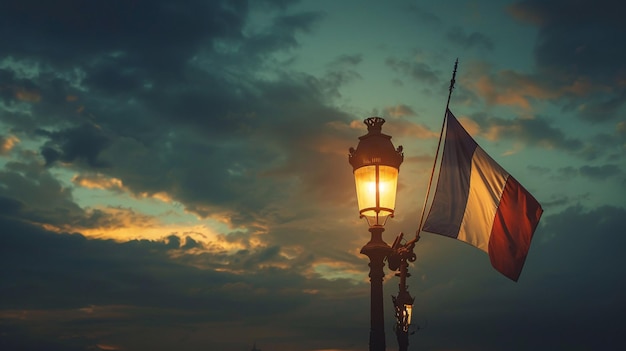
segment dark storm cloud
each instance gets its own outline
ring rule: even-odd
[[[4,346],[27,338],[40,340],[42,344],[57,345],[53,341],[69,346],[101,343],[112,334],[98,334],[103,327],[115,334],[118,342],[127,345],[149,345],[155,337],[145,337],[146,333],[154,333],[155,329],[168,331],[156,338],[170,342],[174,334],[192,329],[209,336],[202,344],[225,343],[230,350],[234,338],[240,338],[243,333],[268,340],[274,337],[264,334],[267,323],[284,331],[276,342],[300,343],[305,339],[308,345],[316,345],[316,339],[331,340],[336,345],[343,345],[359,337],[342,332],[342,337],[336,336],[337,327],[355,333],[355,320],[360,329],[366,329],[365,309],[352,310],[354,305],[366,306],[368,285],[339,280],[331,281],[302,275],[305,271],[297,261],[311,257],[304,256],[279,268],[265,265],[280,262],[278,246],[257,250],[243,250],[234,257],[220,254],[179,255],[180,251],[198,249],[189,245],[189,239],[171,235],[163,241],[136,240],[123,243],[107,240],[87,239],[80,234],[52,233],[35,226],[0,216],[0,260],[3,278],[0,282],[0,340]],[[330,305],[347,323],[328,323]],[[82,336],[59,341],[59,335],[77,335]],[[193,341],[178,339],[177,343],[188,347]],[[26,318],[15,319],[15,313],[26,313]],[[299,341],[288,341],[288,335]]]
[[[460,27],[454,27],[446,32],[446,39],[453,43],[462,47],[465,49],[471,49],[473,48],[479,50],[493,50],[494,46],[493,42],[490,38],[483,34],[478,32],[467,33]]]
[[[524,141],[526,144],[546,148],[555,148],[574,153],[580,152],[584,148],[584,143],[577,139],[568,137],[559,129],[552,126],[549,120],[543,117],[538,117],[534,119],[528,119],[520,118],[508,119],[488,116],[482,113],[479,113],[472,116],[473,120],[483,127],[482,128],[487,137],[496,139],[505,138],[510,138]]]
[[[571,206],[561,213],[545,214],[536,233],[519,283],[498,284],[498,279],[491,280],[484,277],[490,267],[486,254],[478,252],[474,255],[464,251],[476,249],[458,243],[441,258],[420,261],[419,253],[417,265],[420,274],[430,272],[428,280],[420,282],[421,289],[417,296],[417,301],[427,299],[416,311],[421,319],[428,319],[427,327],[418,333],[415,341],[426,349],[499,350],[505,348],[511,350],[607,349],[625,347],[621,332],[626,325],[621,315],[626,306],[621,294],[626,285],[621,276],[621,269],[626,262],[621,250],[626,241],[622,234],[626,229],[626,212],[624,208],[606,206],[591,210],[578,206]],[[433,281],[434,265],[438,267],[437,273],[445,277]],[[420,252],[427,256],[432,247],[426,247]],[[449,271],[454,279],[446,282]],[[454,337],[450,337],[450,330],[454,330]],[[441,289],[446,283],[450,289]]]
[[[235,224],[250,223],[273,209],[266,209],[272,197],[277,202],[296,174],[307,174],[299,180],[314,183],[324,167],[314,161],[301,162],[301,154],[325,162],[333,162],[335,156],[329,157],[314,149],[320,137],[329,132],[325,122],[348,121],[350,117],[330,106],[331,99],[338,95],[338,87],[360,76],[350,67],[361,61],[358,56],[346,57],[330,65],[326,74],[319,77],[289,71],[289,66],[270,55],[299,46],[295,34],[309,32],[322,16],[319,12],[285,13],[286,1],[248,4],[244,1],[193,1],[183,4],[155,1],[115,1],[110,3],[70,1],[54,5],[41,1],[27,1],[22,3],[0,5],[1,35],[13,38],[10,45],[0,48],[0,57],[8,60],[2,73],[10,80],[9,88],[1,90],[8,102],[21,104],[19,109],[5,110],[1,116],[23,139],[30,138],[43,142],[41,156],[49,166],[70,167],[75,171],[94,169],[121,180],[130,192],[151,194],[165,192],[199,215],[227,214]],[[247,28],[250,12],[261,8],[271,16],[266,25]],[[16,98],[17,89],[37,95],[38,101],[23,101]]]
[[[210,336],[201,345],[212,345],[245,334],[284,343],[290,335],[296,344],[305,342],[309,349],[320,340],[331,340],[317,348],[346,347],[355,340],[364,340],[368,285],[303,277],[303,265],[278,257],[278,247],[241,251],[236,257],[209,253],[171,258],[178,250],[190,250],[180,236],[171,236],[163,241],[134,241],[119,243],[109,240],[87,239],[80,234],[56,233],[1,216],[0,261],[4,278],[0,283],[1,341],[7,346],[25,339],[38,340],[37,345],[84,347],[105,341],[110,335],[97,333],[104,328],[114,334],[119,345],[140,345],[144,348],[156,339],[167,342],[183,329]],[[620,292],[626,287],[619,277],[624,258],[619,252],[625,243],[623,233],[626,229],[626,210],[607,206],[592,210],[576,206],[542,219],[519,283],[505,282],[489,265],[487,256],[483,252],[446,238],[447,245],[432,246],[431,234],[419,243],[412,291],[417,298],[416,320],[426,328],[411,340],[422,347],[459,348],[474,350],[521,350],[583,345],[588,348],[620,345],[619,331],[624,327],[620,312],[625,308]],[[269,323],[283,331],[277,339],[263,334],[263,326]],[[267,263],[288,263],[284,268],[261,268]],[[194,340],[177,339],[178,346],[190,346]],[[386,284],[386,293],[394,293],[395,284]],[[572,333],[585,336],[574,339],[564,337]],[[451,329],[458,330],[453,338],[448,337]],[[60,338],[78,333],[82,337]],[[216,268],[228,269],[220,273]]]
[[[44,60],[55,65],[68,67],[86,60],[97,60],[99,55],[115,52],[129,53],[131,65],[140,64],[151,69],[168,68],[171,72],[181,68],[182,59],[188,56],[196,46],[202,42],[209,44],[216,37],[236,37],[240,35],[247,4],[242,1],[190,1],[178,6],[166,1],[148,1],[144,0],[130,1],[90,2],[75,0],[66,0],[58,4],[40,0],[26,0],[18,3],[10,2],[0,5],[2,31],[10,41],[0,49],[2,54],[20,59]]]
[[[0,98],[3,103],[8,106],[12,106],[22,100],[38,101],[40,98],[39,89],[31,80],[18,78],[13,71],[6,69],[0,69]]]
[[[624,175],[624,173],[618,165],[614,164],[607,164],[600,166],[594,166],[586,165],[576,168],[571,166],[560,168],[557,171],[556,179],[562,181],[566,181],[578,176],[582,176],[594,181],[604,182],[612,178],[618,178]]]
[[[48,225],[58,228],[117,228],[129,222],[139,226],[155,221],[152,217],[137,213],[130,209],[109,207],[100,209],[94,208],[82,208],[74,200],[72,188],[65,186],[50,172],[50,168],[32,160],[28,162],[8,162],[0,172],[0,215],[42,225]]]
[[[83,124],[77,127],[65,129],[60,131],[50,132],[43,130],[37,132],[45,136],[50,140],[41,148],[41,153],[45,160],[47,167],[57,161],[68,163],[72,163],[78,161],[83,161],[87,163],[89,167],[96,168],[106,167],[108,165],[99,159],[100,153],[110,144],[110,139],[101,129],[92,124]]]
[[[571,92],[563,96],[580,111],[580,116],[586,120],[598,122],[614,119],[621,116],[626,98],[625,88],[626,66],[623,59],[626,55],[626,49],[615,40],[626,36],[626,26],[622,15],[626,9],[625,3],[609,0],[595,1],[583,0],[577,1],[553,0],[548,1],[529,0],[518,2],[510,7],[510,11],[514,17],[537,26],[539,31],[534,53],[537,66],[539,80],[557,90],[569,86]],[[587,101],[580,101],[581,95]]]
[[[253,299],[248,299],[239,293],[219,296],[222,289],[230,284],[245,282],[251,286],[259,285],[276,291],[268,299],[278,298],[284,293],[277,291],[285,287],[281,280],[300,285],[301,290],[309,283],[288,271],[273,269],[258,269],[260,263],[269,262],[277,253],[276,248],[269,248],[258,252],[243,254],[250,257],[244,266],[251,269],[249,278],[227,273],[221,273],[211,269],[199,269],[170,258],[168,253],[177,249],[184,250],[191,249],[177,236],[171,235],[164,241],[131,241],[124,243],[117,243],[111,240],[99,240],[87,239],[79,234],[56,234],[25,223],[2,217],[2,257],[5,279],[2,285],[2,309],[78,308],[90,305],[123,304],[142,306],[191,309],[203,306],[214,313],[211,318],[227,318],[229,310],[226,306],[219,312],[214,301],[244,298],[238,304],[253,304]],[[271,308],[276,312],[270,312],[266,306],[256,306],[266,313],[277,313],[287,307],[276,305]],[[294,297],[306,301],[307,294]],[[213,263],[205,268],[219,267]],[[208,259],[202,262],[208,265]],[[34,284],[36,289],[29,288]]]
[[[45,169],[41,165],[34,163],[28,163],[8,162],[0,173],[0,196],[3,200],[3,214],[11,214],[24,219],[42,223],[49,223],[55,225],[72,222],[83,216],[84,212],[72,199],[71,190],[65,187]]]
[[[608,0],[595,1],[583,0],[576,1],[554,0],[547,1],[531,0],[525,0],[512,5],[511,12],[519,18],[539,26],[540,31],[535,52],[538,63],[545,69],[551,69],[564,74],[579,73],[599,80],[610,81],[623,77],[623,63],[624,48],[615,42],[615,38],[623,37],[626,33],[626,26],[621,15],[626,9],[625,3]]]
[[[319,136],[332,133],[326,127],[324,121],[348,119],[345,115],[325,105],[325,91],[333,91],[332,84],[309,77],[295,75],[276,82],[256,82],[258,92],[246,97],[220,96],[224,94],[210,95],[214,88],[203,91],[202,85],[176,96],[165,96],[151,106],[171,127],[163,131],[163,124],[157,125],[146,122],[144,131],[134,135],[116,138],[102,154],[102,159],[112,165],[108,174],[120,179],[133,191],[150,193],[165,191],[193,211],[203,215],[211,215],[211,208],[221,207],[232,211],[236,222],[250,222],[254,212],[268,205],[269,197],[278,201],[282,193],[276,190],[289,185],[289,178],[303,168],[311,167],[311,172],[305,172],[304,179],[324,171],[310,159],[322,156],[315,151]],[[321,158],[323,162],[333,162],[339,155]],[[224,92],[241,90],[226,84]],[[110,130],[118,127],[103,123]],[[302,159],[301,155],[308,155],[309,160]],[[239,201],[242,196],[248,201]]]

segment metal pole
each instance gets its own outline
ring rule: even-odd
[[[370,261],[369,265],[370,269],[369,274],[371,286],[371,325],[369,343],[369,351],[385,351],[386,347],[385,334],[383,299],[384,258],[391,252],[391,247],[383,241],[382,236],[384,229],[382,226],[374,226],[369,228],[371,235],[371,240],[361,249],[361,253],[369,257]]]

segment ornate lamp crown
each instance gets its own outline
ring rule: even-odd
[[[356,149],[350,147],[349,161],[354,170],[364,166],[377,164],[390,166],[398,169],[403,161],[403,149],[400,145],[396,150],[391,141],[391,136],[381,133],[382,126],[385,122],[385,119],[378,117],[369,117],[363,121],[368,126],[368,134],[359,137],[360,141]]]

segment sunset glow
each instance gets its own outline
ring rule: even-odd
[[[619,39],[626,37],[625,2],[616,1],[515,0],[441,1],[308,0],[84,1],[0,0],[0,158],[0,351],[197,350],[248,351],[364,351],[370,346],[372,280],[383,301],[386,350],[398,350],[393,301],[401,286],[386,245],[415,241],[416,260],[408,264],[407,290],[413,298],[408,351],[626,350],[623,300],[626,233],[626,50]],[[543,210],[517,284],[495,271],[489,254],[491,224],[471,221],[479,213],[496,216],[501,197],[493,187],[483,189],[495,201],[464,197],[454,184],[438,189],[444,144],[438,146],[449,96],[449,108],[482,150],[537,199]],[[436,192],[443,203],[471,209],[456,231],[485,251],[458,240],[418,230],[423,217],[428,215]],[[371,143],[366,159],[353,157],[368,135],[393,144]],[[478,167],[458,183],[463,186],[492,177]],[[377,250],[374,277],[369,276],[371,247]],[[440,223],[450,223],[451,211],[442,210]],[[458,57],[455,85],[449,84]],[[512,232],[502,225],[503,237]]]

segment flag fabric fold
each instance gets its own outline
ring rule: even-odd
[[[451,111],[446,110],[446,135],[439,176],[432,205],[423,227],[424,231],[438,234],[464,241],[488,253],[493,267],[501,273],[514,281],[518,280],[530,247],[530,243],[543,211],[536,199],[514,178],[497,163],[481,148],[461,125]]]

